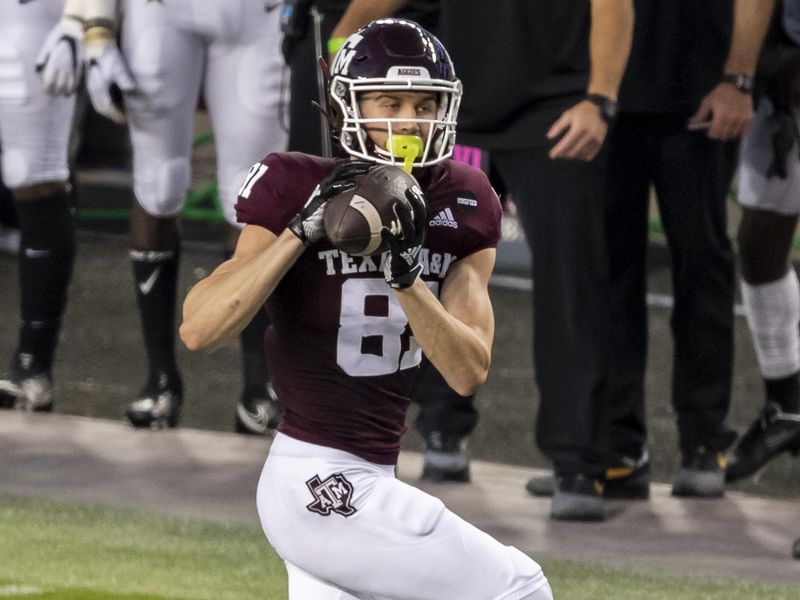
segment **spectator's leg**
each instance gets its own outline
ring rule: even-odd
[[[609,383],[609,417],[613,452],[612,464],[620,463],[624,459],[639,459],[645,452],[646,435],[644,389],[648,334],[647,308],[646,303],[649,196],[651,170],[648,119],[622,114],[608,137],[608,183],[606,189],[606,233],[608,242],[611,298],[611,341]]]
[[[725,424],[730,401],[733,355],[733,321],[734,275],[733,255],[726,229],[727,196],[735,166],[737,144],[712,141],[702,132],[687,132],[684,119],[677,117],[660,132],[656,142],[659,150],[655,181],[664,230],[668,240],[672,260],[675,303],[671,321],[674,340],[673,402],[678,418],[682,467],[673,487],[675,495],[720,496],[723,492],[724,451],[735,437]]]
[[[526,150],[493,152],[493,160],[516,201],[533,258],[534,365],[540,400],[537,428],[537,444],[553,464],[560,483],[553,501],[553,516],[560,518],[603,518],[602,501],[593,482],[603,477],[607,452],[606,393],[609,345],[608,279],[604,224],[602,157],[589,164],[576,161],[552,161],[547,154],[547,147]],[[561,512],[559,489],[580,498],[574,515],[571,505]]]
[[[466,439],[478,422],[478,412],[474,405],[474,395],[466,397],[460,396],[449,387],[435,367],[423,356],[419,375],[411,394],[412,399],[419,405],[420,411],[415,421],[415,426],[424,438],[426,445],[422,475],[422,479],[434,481],[469,481],[469,465],[466,447]]]

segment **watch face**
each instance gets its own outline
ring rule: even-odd
[[[615,101],[605,96],[598,94],[587,94],[586,99],[599,107],[602,116],[606,121],[610,121],[616,118],[618,110],[618,103]]]

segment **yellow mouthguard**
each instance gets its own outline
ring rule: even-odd
[[[403,159],[403,170],[410,173],[412,169],[413,161],[423,152],[423,141],[421,137],[410,135],[393,135],[391,138],[391,148],[389,148],[389,142],[387,139],[387,149],[395,156]]]

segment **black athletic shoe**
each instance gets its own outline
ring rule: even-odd
[[[733,481],[745,478],[755,473],[773,458],[786,450],[797,456],[800,451],[800,414],[785,413],[777,403],[770,401],[762,411],[760,416],[753,422],[748,430],[739,440],[730,453],[726,474],[726,481]]]
[[[138,399],[128,405],[125,413],[128,423],[135,428],[163,429],[167,427],[174,428],[178,424],[182,402],[182,384],[179,378],[174,377],[167,381],[164,377],[159,377],[159,382],[155,385],[149,384],[141,391]]]
[[[800,538],[799,538],[794,542],[793,547],[793,558],[800,560]]]
[[[608,499],[639,499],[644,500],[649,499],[650,467],[648,450],[644,450],[640,458],[636,459],[628,457],[622,457],[619,464],[606,469],[604,476],[604,497]]]
[[[43,372],[36,374],[25,374],[13,373],[8,377],[0,379],[0,408],[14,408],[31,411],[51,412],[53,407],[54,397],[52,379],[49,373]]]
[[[265,393],[254,394],[245,391],[237,404],[236,410],[235,429],[237,433],[271,436],[278,425],[283,413],[283,409],[273,389],[271,384],[267,384]]]
[[[469,460],[466,439],[456,436],[443,436],[441,432],[433,431],[426,438],[426,449],[424,453],[421,480],[441,483],[446,481],[468,483],[470,478]]]
[[[638,460],[628,457],[622,457],[619,464],[606,469],[603,496],[608,499],[649,499],[650,468],[648,452],[646,450]],[[555,478],[553,474],[549,474],[533,477],[526,484],[526,489],[530,495],[540,497],[548,497],[553,495],[555,488]]]
[[[556,485],[551,504],[551,518],[557,520],[596,521],[602,521],[606,519],[603,497],[603,484],[600,480],[580,473],[576,474],[564,474],[556,475],[555,481]]]
[[[679,497],[693,497],[714,498],[724,496],[724,490],[726,459],[724,453],[712,450],[704,446],[698,446],[691,451],[683,455],[680,471],[673,483],[672,495]]]

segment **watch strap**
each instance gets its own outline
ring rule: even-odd
[[[754,90],[754,77],[751,75],[740,73],[738,74],[725,74],[722,79],[722,81],[733,85],[739,91],[745,94],[752,94]]]
[[[609,97],[601,94],[592,93],[588,93],[585,97],[586,100],[596,105],[600,110],[600,114],[604,121],[610,123],[615,120],[618,110],[618,103]]]

